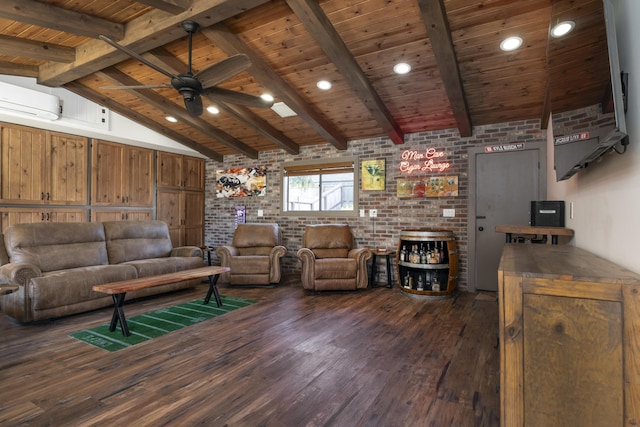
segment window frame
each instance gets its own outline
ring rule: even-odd
[[[280,208],[283,216],[292,216],[315,217],[319,218],[328,217],[357,217],[359,210],[359,187],[360,180],[359,167],[359,158],[356,156],[348,156],[345,157],[285,162],[282,167],[281,178],[282,188],[280,200]],[[285,207],[288,202],[287,198],[289,193],[285,180],[287,177],[287,168],[300,170],[304,168],[313,169],[321,169],[324,167],[329,168],[334,164],[341,164],[343,163],[351,163],[353,168],[353,198],[354,198],[352,210],[345,210],[295,211],[285,210]]]

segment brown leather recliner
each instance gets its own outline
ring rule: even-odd
[[[286,253],[286,248],[281,245],[282,238],[278,224],[272,223],[257,223],[255,224],[238,224],[231,245],[217,247],[216,253],[220,260],[222,266],[229,267],[230,271],[221,275],[221,281],[233,285],[267,285],[279,283],[281,278],[281,265],[280,260]]]
[[[354,238],[347,224],[322,224],[306,226],[302,242],[302,248],[298,250],[297,255],[302,264],[302,284],[304,289],[317,291],[330,290],[356,290],[360,288],[366,288],[368,284],[367,261],[373,256],[368,248],[355,248]]]

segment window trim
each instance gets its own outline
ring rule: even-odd
[[[282,188],[280,200],[280,208],[283,216],[324,217],[357,217],[359,210],[359,191],[360,187],[359,160],[358,156],[348,156],[344,157],[286,162],[282,164],[281,179]],[[285,203],[285,198],[288,192],[285,186],[285,177],[292,176],[309,175],[314,173],[299,173],[303,171],[307,171],[311,172],[315,168],[320,174],[322,170],[329,170],[342,167],[346,163],[351,163],[353,166],[353,173],[354,195],[353,210],[321,211],[289,211],[284,209]],[[287,175],[287,169],[294,170],[293,174]]]

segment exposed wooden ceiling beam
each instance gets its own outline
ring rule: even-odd
[[[137,0],[137,2],[171,13],[176,14],[183,12],[189,8],[190,4],[190,0]]]
[[[17,76],[30,77],[36,78],[38,75],[38,67],[32,65],[28,65],[12,63],[3,61],[0,61],[0,74],[13,75]]]
[[[274,143],[278,146],[291,154],[299,154],[299,145],[247,108],[234,105],[228,105],[213,98],[207,97],[235,117]],[[144,58],[174,74],[179,74],[185,71],[188,66],[179,59],[172,55],[163,48],[158,48],[144,54]]]
[[[0,35],[0,55],[11,56],[18,56],[49,61],[68,63],[75,61],[75,49],[70,47],[35,41]]]
[[[224,20],[267,2],[270,0],[192,0],[190,9],[177,15],[169,15],[165,12],[160,10],[154,10],[128,23],[124,37],[119,40],[120,44],[140,53],[159,47],[185,36],[185,31],[180,25],[182,21],[189,19],[194,20],[204,27]],[[101,40],[92,40],[76,48],[76,60],[70,64],[46,64],[41,67],[38,80],[40,84],[54,87],[63,85],[67,82],[81,78],[118,63],[128,58],[128,56]]]
[[[438,66],[451,107],[461,136],[467,137],[472,135],[472,127],[469,109],[458,63],[444,6],[443,0],[418,0],[420,9]]]
[[[222,162],[224,157],[217,152],[206,147],[166,127],[160,125],[156,122],[124,106],[84,85],[77,82],[70,82],[63,87],[76,94],[105,107],[123,116],[173,140],[204,155],[212,160]]]
[[[347,140],[313,105],[302,98],[299,93],[288,85],[260,56],[235,35],[230,30],[225,24],[221,23],[210,27],[202,29],[203,34],[229,55],[233,54],[242,53],[248,56],[252,64],[250,71],[256,80],[273,92],[276,96],[282,100],[326,140],[339,150],[345,150],[347,146]]]
[[[316,0],[285,0],[306,28],[340,72],[371,114],[384,130],[391,140],[396,144],[404,144],[404,133],[364,73],[346,45]]]
[[[189,114],[184,107],[178,105],[151,89],[134,89],[129,92],[134,94],[147,103],[167,114],[171,115],[206,135],[217,140],[220,143],[250,158],[254,159],[258,159],[258,152],[241,141],[221,130],[199,117],[194,117]],[[126,74],[118,70],[113,66],[101,71],[97,74],[102,76],[117,84],[126,86],[139,85],[140,83]]]
[[[93,38],[97,38],[100,34],[105,35],[113,39],[120,40],[124,35],[124,25],[102,19],[97,17],[76,12],[33,0],[0,0],[0,17],[9,20],[13,20],[69,33]]]

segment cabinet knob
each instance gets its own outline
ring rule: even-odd
[[[485,229],[483,228],[485,227],[482,226],[478,227],[479,232],[480,231],[483,231]]]

